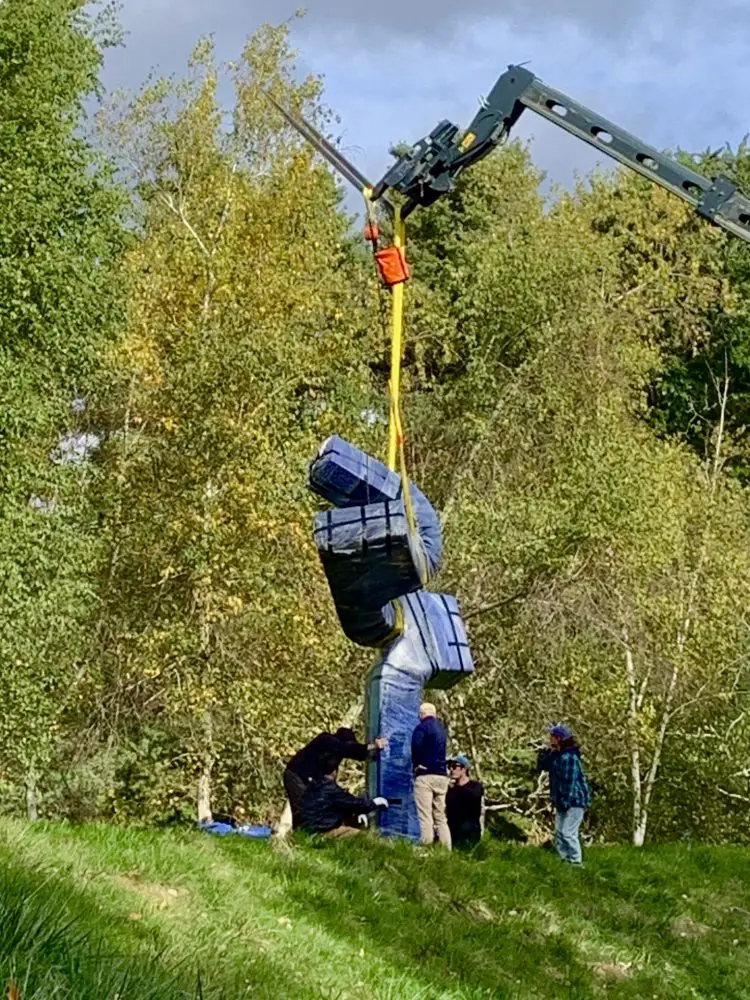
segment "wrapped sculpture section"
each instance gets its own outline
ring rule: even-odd
[[[349,639],[363,646],[376,646],[389,643],[398,633],[398,611],[390,605],[397,597],[419,590],[439,568],[442,554],[442,543],[439,520],[428,500],[415,486],[409,486],[417,530],[416,537],[409,530],[400,476],[375,459],[336,436],[325,442],[310,469],[310,487],[336,508],[320,514],[315,519],[315,539],[343,630]]]
[[[410,530],[400,476],[375,459],[336,436],[325,441],[310,468],[310,488],[336,507],[315,517],[314,536],[342,628],[349,639],[363,646],[383,648],[383,656],[368,675],[366,696],[368,737],[386,736],[389,745],[368,770],[368,792],[388,798],[392,806],[378,817],[382,831],[417,839],[419,832],[413,796],[411,760],[411,734],[418,721],[418,710],[425,688],[449,688],[473,671],[473,663],[457,600],[452,596],[427,592],[423,588],[439,569],[443,550],[439,519],[426,497],[414,485],[409,486],[416,533]]]

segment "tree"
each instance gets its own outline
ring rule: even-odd
[[[174,733],[185,755],[176,775],[198,776],[198,817],[210,815],[213,780],[224,795],[240,770],[247,798],[262,788],[266,760],[291,752],[318,719],[330,718],[339,697],[351,696],[353,676],[312,541],[313,501],[305,493],[306,466],[325,436],[350,431],[365,441],[373,434],[366,415],[374,399],[368,357],[381,349],[371,274],[353,251],[334,180],[293,135],[262,93],[264,89],[325,124],[318,81],[295,82],[285,29],[264,28],[250,39],[232,73],[237,98],[230,128],[224,128],[216,95],[222,70],[214,65],[210,43],[200,43],[191,60],[191,78],[175,87],[162,81],[151,86],[109,123],[110,135],[130,157],[143,207],[144,238],[128,259],[135,294],[128,331],[118,351],[122,390],[107,419],[113,430],[104,460],[110,475],[104,496],[113,554],[106,594],[111,629],[103,655],[111,662],[117,698],[135,702],[135,727],[153,718]]]
[[[663,362],[650,388],[651,420],[660,431],[686,441],[705,461],[713,452],[714,440],[720,421],[724,427],[726,469],[745,483],[749,474],[746,435],[750,414],[750,375],[748,345],[748,311],[750,300],[750,247],[741,239],[714,234],[712,253],[720,257],[722,276],[727,291],[714,306],[708,324],[703,323],[696,329],[677,329],[666,323],[658,339]],[[747,145],[744,141],[735,152],[728,148],[682,158],[689,166],[708,176],[727,175],[744,191],[750,190],[750,160]],[[729,379],[729,391],[723,408],[715,386],[727,372]],[[684,261],[694,271],[702,267],[701,260],[688,258],[690,244],[686,242]],[[690,227],[698,233],[701,222]]]
[[[658,346],[665,329],[705,331],[726,295],[719,241],[711,229],[695,227],[682,204],[657,192],[647,204],[637,184],[621,179],[616,187],[601,181],[526,226],[517,261],[526,262],[522,280],[513,281],[492,239],[476,240],[481,258],[463,290],[469,303],[477,302],[473,275],[486,274],[484,318],[466,370],[451,374],[431,396],[451,417],[450,428],[433,418],[425,466],[457,470],[446,503],[447,586],[459,590],[480,670],[454,720],[459,733],[479,747],[483,762],[512,758],[544,724],[563,714],[579,726],[614,812],[605,829],[620,832],[621,807],[630,799],[631,837],[642,844],[654,810],[664,753],[680,757],[668,740],[674,728],[742,711],[747,571],[744,556],[747,525],[742,503],[723,475],[726,440],[720,432],[705,470],[677,444],[659,440],[646,424],[647,388],[660,364]],[[507,316],[525,316],[523,349],[509,358]],[[669,793],[685,801],[692,776],[684,773],[678,793],[673,777]],[[731,749],[724,775],[737,766],[739,743]],[[703,811],[714,809],[720,794],[715,786]],[[681,824],[701,826],[682,806]],[[494,320],[490,306],[502,299],[504,308]]]
[[[86,415],[77,413],[100,389],[100,353],[117,326],[122,302],[115,275],[125,240],[122,217],[126,199],[109,178],[106,164],[80,136],[84,99],[96,89],[103,43],[96,23],[75,0],[41,0],[31,6],[18,0],[6,0],[0,7],[0,297],[3,303],[0,327],[0,570],[3,581],[0,612],[0,681],[5,703],[0,759],[7,775],[27,783],[30,816],[36,815],[36,781],[49,765],[65,699],[75,699],[75,681],[85,671],[87,636],[95,598],[87,573],[94,572],[99,554],[95,519],[88,501],[88,473],[75,464],[50,460],[62,437],[86,433]]]

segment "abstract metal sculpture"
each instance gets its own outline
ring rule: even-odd
[[[368,738],[383,734],[390,743],[368,770],[368,793],[388,798],[392,806],[378,817],[382,831],[417,839],[419,832],[413,798],[410,740],[425,688],[449,688],[474,670],[457,600],[449,595],[428,593],[422,588],[438,570],[443,550],[438,517],[426,497],[411,483],[405,495],[403,478],[380,462],[335,436],[324,443],[310,469],[310,488],[336,506],[316,516],[314,529],[316,542],[343,630],[349,639],[363,646],[383,648],[383,657],[367,675],[366,706]]]

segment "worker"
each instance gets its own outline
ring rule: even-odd
[[[310,781],[324,776],[321,761],[326,755],[334,757],[339,768],[342,758],[363,761],[371,759],[387,745],[387,740],[379,737],[369,744],[359,743],[352,729],[341,726],[335,733],[322,732],[295,754],[285,768],[283,780],[291,808],[293,829],[298,829],[302,821],[302,803],[307,786]]]
[[[348,836],[358,834],[365,826],[359,821],[369,813],[379,809],[388,808],[388,800],[380,796],[372,799],[368,796],[357,797],[349,793],[337,783],[338,768],[340,762],[337,753],[324,753],[318,760],[318,765],[323,772],[322,776],[313,778],[306,787],[302,808],[302,827],[309,832],[323,834],[331,837]]]
[[[421,704],[419,711],[420,722],[413,731],[411,744],[414,779],[414,794],[420,829],[420,843],[425,845],[434,843],[436,831],[439,843],[451,850],[451,836],[445,812],[448,787],[448,778],[446,772],[446,755],[447,737],[444,725],[438,718],[435,706],[426,702]]]
[[[446,796],[446,813],[453,846],[469,847],[479,842],[482,835],[482,814],[484,791],[483,783],[470,779],[470,761],[465,755],[459,754],[448,761],[449,776],[452,782]]]
[[[591,800],[591,791],[583,767],[580,747],[571,729],[566,725],[559,724],[550,728],[550,747],[540,751],[537,762],[538,770],[549,772],[550,800],[556,811],[555,846],[562,860],[575,866],[582,866],[582,852],[579,837],[580,826]]]

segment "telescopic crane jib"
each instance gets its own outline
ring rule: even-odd
[[[404,218],[418,206],[428,206],[449,190],[462,171],[485,156],[507,137],[526,108],[533,111],[692,204],[700,215],[736,235],[750,242],[750,201],[724,176],[709,179],[685,166],[672,157],[651,147],[610,121],[548,86],[522,66],[511,66],[498,80],[464,134],[453,124],[445,120],[394,164],[372,192],[375,200],[391,188],[406,196],[407,202],[402,212]]]
[[[288,119],[348,181],[367,193],[374,203],[386,198],[389,189],[407,198],[400,214],[404,220],[417,207],[427,207],[451,189],[457,178],[466,168],[482,159],[507,138],[525,110],[531,110],[687,201],[705,218],[735,235],[750,242],[750,202],[726,176],[709,179],[645,143],[625,130],[544,83],[524,67],[511,65],[499,78],[465,132],[447,120],[441,121],[429,135],[421,139],[407,152],[401,155],[378,183],[373,185],[309,124],[280,108]]]

